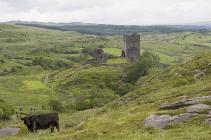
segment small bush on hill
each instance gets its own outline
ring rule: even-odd
[[[0,63],[5,63],[5,60],[2,59],[1,58]]]
[[[92,55],[92,53],[94,49],[90,47],[87,47],[82,49],[82,53],[86,53],[87,54]]]
[[[14,115],[14,109],[3,101],[3,100],[0,99],[0,119],[2,120],[9,119],[9,118],[13,113]]]
[[[105,92],[107,91],[93,90],[92,91],[92,92],[83,93],[81,92],[74,95],[74,104],[73,102],[74,109],[79,110],[79,111],[93,108],[98,107],[100,107],[106,104],[110,101],[116,98],[118,98],[116,97],[118,96],[113,93],[109,91]]]
[[[125,80],[130,83],[134,84],[141,76],[144,76],[148,74],[148,70],[154,67],[156,67],[160,66],[160,60],[159,56],[158,56],[155,54],[148,52],[144,52],[140,57],[139,59],[132,63],[129,67],[126,72]]]
[[[133,90],[135,87],[132,85],[128,83],[126,83],[116,89],[116,93],[121,96],[122,96]]]

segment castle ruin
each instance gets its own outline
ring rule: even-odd
[[[99,48],[95,48],[93,52],[92,51],[92,56],[94,59],[96,63],[101,63],[106,61],[106,56],[103,50],[104,49]]]
[[[140,35],[136,34],[138,33],[135,33],[131,34],[123,35],[124,48],[123,48],[121,56],[126,58],[129,59],[133,59],[131,60],[137,59],[140,55]]]

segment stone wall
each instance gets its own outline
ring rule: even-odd
[[[95,48],[92,54],[92,56],[97,63],[101,63],[106,61],[106,56],[103,50],[104,49],[96,48]]]
[[[123,35],[124,48],[123,49],[122,56],[123,56],[129,59],[135,59],[139,57],[140,55],[140,35],[136,34],[138,33],[134,33],[130,35]]]

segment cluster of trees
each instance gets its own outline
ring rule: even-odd
[[[126,82],[134,84],[141,76],[146,76],[149,72],[149,70],[156,67],[160,67],[161,66],[160,61],[160,60],[159,56],[150,52],[144,52],[140,57],[140,58],[132,63],[128,68],[126,72],[126,74],[125,78]]]
[[[111,91],[109,92],[93,90],[93,92],[91,93],[83,93],[83,92],[75,94],[73,98],[74,98],[74,101],[72,105],[73,108],[79,111],[93,108],[97,107],[101,107],[103,106],[110,101],[111,101],[116,98],[119,97],[111,92],[113,91]]]

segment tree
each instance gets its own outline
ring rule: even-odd
[[[129,67],[126,72],[126,75],[125,80],[130,83],[134,84],[141,76],[144,76],[148,74],[148,71],[150,68],[157,67],[160,65],[160,59],[158,55],[152,53],[147,51],[148,52],[145,52],[141,55],[139,59],[133,62]]]

